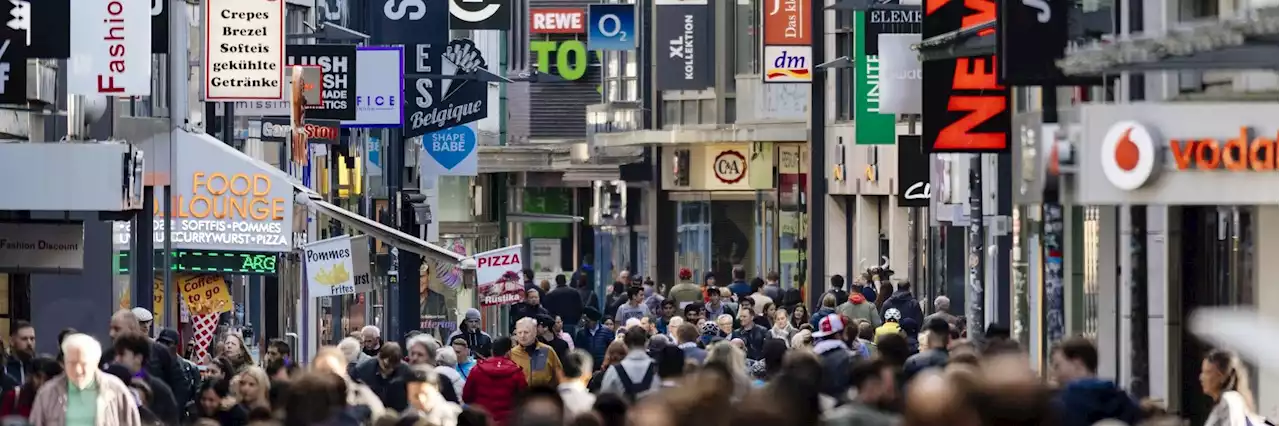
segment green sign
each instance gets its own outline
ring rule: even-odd
[[[853,22],[854,26],[854,48],[853,57],[856,63],[855,74],[854,115],[855,143],[861,145],[892,145],[896,143],[895,131],[896,117],[892,114],[880,114],[879,109],[879,88],[880,70],[877,52],[867,52],[866,44],[875,45],[879,40],[867,40],[866,23],[864,19],[864,12],[854,12]]]
[[[235,274],[262,275],[273,275],[277,273],[277,253],[183,250],[174,250],[172,269],[175,271]],[[122,251],[117,253],[114,262],[118,274],[128,273],[131,262],[129,251]],[[154,256],[155,270],[163,270],[163,250],[156,250]]]
[[[559,42],[542,40],[530,41],[530,50],[537,55],[538,71],[542,73],[550,73],[551,64],[554,59],[557,74],[566,80],[578,80],[584,76],[588,67],[587,47],[582,41],[570,40]]]
[[[572,189],[560,188],[524,188],[523,211],[527,213],[555,214],[572,215]],[[525,223],[524,228],[526,238],[551,238],[558,239],[572,237],[572,229],[570,224],[560,223]]]

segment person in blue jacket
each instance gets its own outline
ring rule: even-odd
[[[1126,424],[1137,424],[1141,419],[1141,412],[1136,401],[1111,381],[1097,377],[1098,351],[1092,342],[1086,338],[1077,336],[1061,341],[1052,352],[1052,372],[1058,383],[1062,386],[1054,402],[1059,410],[1060,426],[1089,426],[1106,419],[1117,420]]]

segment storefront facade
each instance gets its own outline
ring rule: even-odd
[[[1054,137],[1020,141],[1023,188],[1059,188],[1060,194],[1065,252],[1040,251],[1047,211],[1037,206],[1041,194],[1023,193],[1015,220],[1015,282],[1024,283],[1016,316],[1025,327],[1043,330],[1045,262],[1056,262],[1064,268],[1068,333],[1096,336],[1101,354],[1100,373],[1129,386],[1135,377],[1146,377],[1151,397],[1166,400],[1170,408],[1202,421],[1213,403],[1203,396],[1196,379],[1204,353],[1211,347],[1186,330],[1189,316],[1198,308],[1223,305],[1249,307],[1274,318],[1278,310],[1276,284],[1280,278],[1275,260],[1280,253],[1275,241],[1280,186],[1276,158],[1279,107],[1273,102],[1226,102],[1170,103],[1091,104],[1062,112],[1062,129],[1041,125],[1037,134],[1067,136],[1072,150],[1051,149]],[[1259,413],[1275,416],[1277,388],[1274,371],[1254,371]],[[1145,286],[1145,318],[1133,320],[1135,285]],[[1135,374],[1131,358],[1136,349],[1148,353],[1148,374]],[[1137,321],[1144,321],[1149,337],[1135,344],[1132,334]],[[1030,343],[1042,358],[1049,346]]]
[[[677,207],[677,232],[676,269],[688,267],[698,280],[712,272],[720,283],[729,283],[734,265],[741,265],[750,277],[763,276],[772,271],[778,271],[784,286],[803,284],[806,253],[804,243],[809,231],[802,194],[806,191],[809,167],[807,146],[802,143],[757,142],[753,143],[717,143],[661,148],[661,155],[672,163],[662,171],[662,188],[667,191]]]

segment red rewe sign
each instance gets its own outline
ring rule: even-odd
[[[932,152],[982,153],[1004,152],[1009,149],[1010,126],[1009,89],[997,83],[997,58],[995,54],[930,61],[925,61],[922,68],[924,92],[928,94],[923,101],[923,135],[926,149]],[[928,38],[993,21],[996,17],[996,0],[925,0],[922,37]],[[994,30],[985,30],[979,36],[994,37]]]
[[[529,26],[531,34],[572,34],[585,33],[585,26],[586,18],[584,9],[568,8],[549,8],[547,9],[531,9],[529,13]]]

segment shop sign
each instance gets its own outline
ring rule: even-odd
[[[36,223],[2,223],[0,227],[0,272],[20,272],[79,273],[83,267],[84,249],[83,224],[79,223],[66,224]]]
[[[305,245],[303,256],[309,296],[313,298],[354,294],[356,290],[354,258],[350,236],[340,236]]]
[[[735,184],[744,178],[747,174],[747,164],[746,157],[738,151],[734,150],[726,150],[720,152],[714,159],[712,164],[714,176],[721,182],[725,184]]]
[[[1176,167],[1180,170],[1209,170],[1222,169],[1233,172],[1248,171],[1277,171],[1276,152],[1278,135],[1270,138],[1254,134],[1248,126],[1241,126],[1237,137],[1221,141],[1215,138],[1186,139],[1182,140],[1172,139],[1170,143]]]
[[[204,19],[206,30],[204,49],[204,94],[207,101],[224,101],[275,100],[284,99],[285,75],[284,57],[285,53],[284,37],[285,9],[284,2],[276,1],[267,2],[251,0],[210,0],[205,2]]]
[[[181,294],[188,310],[197,315],[201,315],[226,312],[232,312],[234,304],[230,297],[228,285],[221,276],[212,274],[200,275],[182,274],[177,277],[177,283]]]
[[[1005,153],[1009,148],[1011,118],[1009,88],[997,81],[998,62],[1004,59],[992,54],[927,61],[922,65],[923,77],[923,93],[929,93],[922,102],[923,128],[922,134],[926,149],[934,153]],[[922,38],[927,39],[996,20],[996,6],[994,0],[934,1],[925,10],[922,25]],[[988,31],[978,35],[988,35]]]
[[[538,71],[542,73],[551,73],[551,66],[554,60],[556,74],[566,80],[578,80],[584,76],[588,67],[588,58],[586,45],[582,42],[577,40],[569,40],[560,42],[541,40],[530,41],[530,49],[536,56]]]
[[[534,8],[529,11],[529,26],[531,34],[580,34],[585,32],[586,12],[580,8]]]
[[[481,306],[509,305],[522,301],[524,296],[524,285],[520,274],[523,269],[523,262],[521,258],[522,245],[515,245],[475,255],[476,263],[477,290],[481,296]]]

